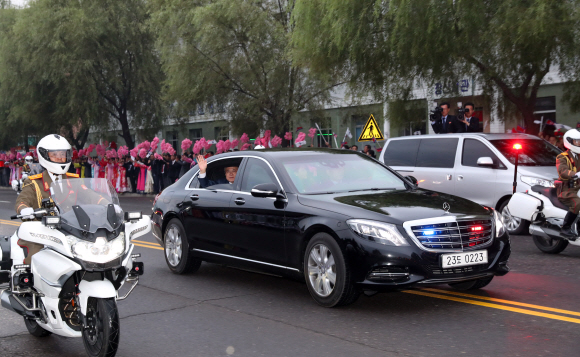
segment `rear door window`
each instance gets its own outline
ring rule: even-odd
[[[416,166],[417,154],[421,140],[417,139],[410,139],[408,140],[392,140],[388,145],[385,152],[384,157],[384,163],[389,166]]]
[[[465,139],[463,144],[462,161],[462,166],[476,167],[485,168],[490,168],[492,167],[480,166],[477,164],[477,160],[481,157],[490,157],[493,161],[496,168],[500,168],[504,169],[505,167],[495,154],[483,143],[481,141],[474,139]]]
[[[432,139],[422,139],[419,148],[416,165],[418,167],[445,168],[453,168],[457,150],[458,138],[434,138]]]

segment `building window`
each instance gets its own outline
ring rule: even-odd
[[[229,129],[227,126],[223,126],[221,127],[216,127],[214,128],[215,140],[217,141],[222,140],[226,141],[225,140],[229,139]]]
[[[179,149],[178,142],[178,135],[177,131],[168,131],[166,135],[166,142],[170,143],[174,149],[177,151],[178,147]]]
[[[536,101],[534,113],[535,119],[541,122],[542,129],[548,129],[548,131],[552,131],[556,128],[552,126],[546,127],[546,122],[549,120],[556,122],[556,96],[551,96],[549,97],[545,97],[537,98]]]
[[[211,104],[209,106],[209,112],[210,114],[214,114],[215,110],[214,111],[214,106],[215,105]]]
[[[198,105],[198,107],[197,111],[198,115],[203,115],[205,114],[203,105]]]
[[[202,135],[202,129],[200,128],[198,129],[190,129],[189,132],[189,136],[190,140],[195,143],[196,140],[200,140],[203,136]]]

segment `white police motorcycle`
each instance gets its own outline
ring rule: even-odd
[[[66,337],[82,337],[86,352],[90,356],[114,356],[119,342],[119,316],[116,301],[124,300],[135,288],[143,271],[143,263],[135,261],[140,255],[133,253],[132,239],[150,232],[150,218],[138,212],[123,212],[119,204],[118,195],[106,179],[75,179],[57,181],[50,186],[51,198],[42,200],[42,208],[35,210],[35,217],[41,221],[25,221],[12,237],[0,237],[0,282],[3,286],[0,296],[2,306],[24,317],[25,326],[32,335],[42,337],[52,333]],[[44,249],[32,256],[30,265],[23,264],[27,251],[18,245],[20,239],[43,245]],[[123,295],[118,292],[126,284]],[[23,218],[16,214],[12,219]]]
[[[560,202],[557,196],[557,189],[554,187],[547,187],[540,185],[534,185],[529,191],[524,193],[518,192],[513,195],[508,204],[507,208],[512,216],[530,221],[529,231],[537,248],[546,253],[551,254],[557,254],[561,252],[570,244],[580,247],[580,235],[577,228],[578,218],[572,223],[572,230],[576,239],[568,239],[560,234],[561,228],[569,208]]]

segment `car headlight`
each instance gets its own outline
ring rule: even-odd
[[[118,237],[108,242],[105,237],[97,237],[94,243],[82,240],[72,236],[68,237],[69,242],[73,256],[84,261],[95,263],[107,263],[123,255],[125,248],[125,235],[122,231]]]
[[[502,214],[496,210],[493,211],[493,212],[496,233],[496,237],[499,237],[503,235],[506,231],[505,223]]]
[[[362,238],[386,245],[402,246],[409,245],[405,238],[400,234],[396,226],[392,224],[360,219],[352,219],[347,221],[348,226],[358,235]]]
[[[553,181],[535,177],[525,176],[521,176],[520,179],[523,182],[531,186],[539,185],[545,187],[555,187]]]

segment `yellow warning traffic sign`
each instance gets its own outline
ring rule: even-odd
[[[364,141],[373,141],[373,137],[377,140],[384,140],[384,137],[372,113],[369,118],[362,131],[358,140],[359,142]]]

